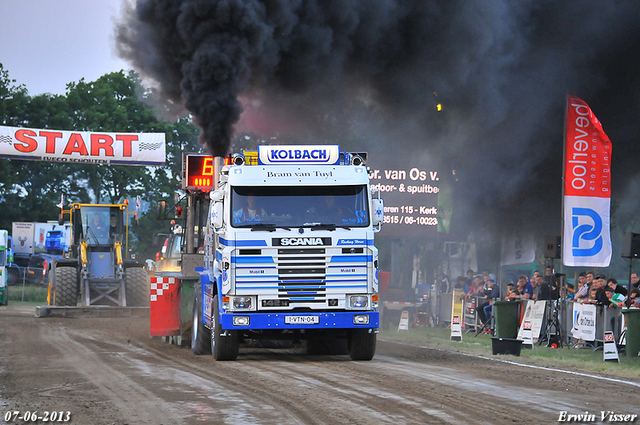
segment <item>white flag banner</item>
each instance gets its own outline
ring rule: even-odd
[[[562,261],[565,266],[578,267],[609,267],[612,251],[610,228],[611,169],[611,159],[612,145],[601,124],[586,103],[577,97],[569,95],[567,99],[567,113],[564,170],[564,195],[563,204],[564,226],[562,247]]]
[[[564,265],[575,267],[583,266],[588,267],[609,267],[612,254],[612,247],[610,235],[610,200],[606,198],[570,196],[564,196],[564,214],[566,222],[564,229],[564,247],[563,257]]]
[[[161,166],[165,165],[166,152],[165,133],[123,133],[71,131],[0,126],[0,157],[12,159],[85,164],[103,164],[145,166]]]
[[[527,264],[533,262],[535,258],[535,240],[532,233],[523,233],[519,230],[515,230],[503,235],[502,241],[501,265],[508,265]]]

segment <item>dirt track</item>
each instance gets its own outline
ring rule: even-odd
[[[610,380],[524,367],[503,362],[407,345],[379,341],[376,357],[370,362],[351,362],[347,356],[308,356],[297,350],[242,349],[237,362],[216,362],[209,356],[194,356],[189,349],[163,343],[160,338],[150,338],[148,318],[35,318],[34,308],[0,307],[0,424],[7,411],[70,411],[73,424],[309,424],[347,424],[482,423],[491,424],[534,423],[556,423],[562,410],[574,414],[593,413],[599,423],[602,409],[625,414],[640,414],[640,383]],[[6,422],[20,424],[26,422],[17,420]],[[518,361],[517,357],[508,356],[508,360]]]

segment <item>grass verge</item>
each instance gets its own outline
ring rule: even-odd
[[[20,285],[21,286],[12,286],[8,287],[8,299],[9,303],[33,303],[33,305],[46,305],[47,301],[47,288],[39,286],[29,286],[25,285],[24,287]]]
[[[620,363],[604,361],[602,349],[595,351],[591,349],[580,349],[565,347],[555,349],[535,344],[532,350],[523,349],[520,356],[506,355],[493,355],[491,335],[481,334],[476,337],[474,333],[463,333],[462,341],[450,341],[450,328],[413,327],[406,331],[396,331],[397,326],[390,326],[389,330],[380,330],[379,337],[384,340],[393,341],[468,354],[495,358],[549,368],[609,376],[613,378],[640,381],[640,357],[633,358],[619,353]]]

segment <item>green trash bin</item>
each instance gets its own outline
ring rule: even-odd
[[[519,326],[519,317],[521,301],[513,300],[515,301],[497,301],[493,302],[492,312],[495,322],[495,337],[500,338],[508,338],[512,339],[517,337]]]
[[[625,317],[626,323],[626,346],[625,350],[626,356],[637,357],[640,350],[640,309],[634,308],[629,309],[623,309],[622,312]]]

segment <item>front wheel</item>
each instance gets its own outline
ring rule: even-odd
[[[349,338],[349,355],[352,360],[363,360],[367,361],[372,359],[374,357],[376,348],[376,334],[373,329],[352,329]]]
[[[194,299],[192,323],[191,348],[193,353],[197,355],[207,354],[211,353],[211,348],[212,344],[208,341],[211,339],[211,331],[204,326],[202,319],[202,307],[197,295]],[[198,291],[198,287],[196,287],[194,291]]]
[[[7,271],[8,275],[7,286],[14,286],[18,284],[20,280],[20,273],[17,269],[13,268],[8,268]]]
[[[49,305],[58,306],[77,306],[78,294],[77,273],[75,267],[57,267],[55,270],[55,286],[51,278],[54,273],[49,273],[48,297]]]
[[[127,306],[137,306],[148,307],[150,304],[150,286],[148,273],[142,268],[129,268],[125,270],[125,289]]]
[[[233,360],[237,358],[239,347],[239,336],[237,331],[225,331],[223,337],[223,332],[220,320],[218,300],[218,294],[213,297],[212,318],[211,341],[211,351],[214,359],[218,361]]]

